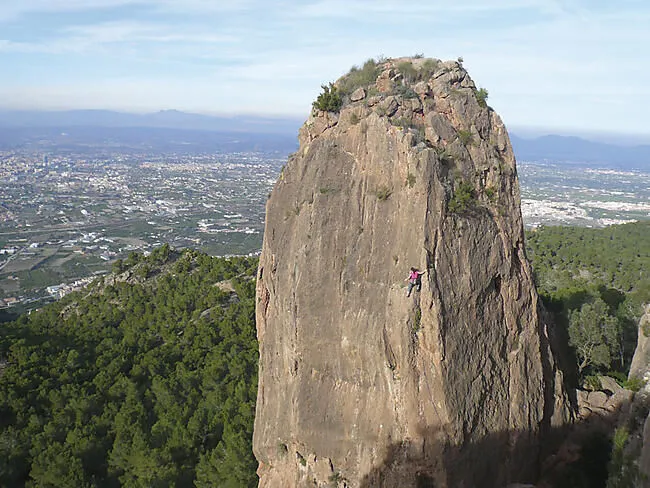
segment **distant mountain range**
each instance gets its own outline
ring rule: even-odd
[[[253,116],[210,116],[170,110],[147,114],[136,114],[102,110],[72,110],[68,111],[0,111],[0,147],[15,146],[51,138],[63,132],[75,135],[60,143],[66,143],[89,137],[95,146],[109,139],[112,145],[124,144],[132,148],[138,146],[138,138],[144,137],[147,141],[143,145],[158,149],[158,144],[163,144],[165,149],[190,148],[210,151],[215,144],[222,148],[238,148],[271,147],[289,152],[295,150],[297,132],[303,120],[296,118],[280,118]],[[625,146],[593,141],[573,136],[550,135],[534,138],[523,138],[511,133],[511,139],[517,159],[521,161],[548,161],[571,164],[585,164],[622,169],[648,169],[650,165],[650,145]]]
[[[137,114],[100,110],[74,110],[70,111],[0,111],[0,149],[28,148],[38,152],[66,152],[98,154],[116,152],[130,153],[157,152],[190,153],[252,151],[270,151],[285,155],[297,149],[297,132],[301,123],[298,119],[246,116],[218,117],[169,110],[148,114]]]
[[[302,123],[300,119],[253,116],[213,116],[189,113],[175,110],[167,110],[146,114],[137,114],[111,111],[107,110],[72,110],[70,111],[0,111],[0,127],[68,127],[79,126],[102,127],[138,127],[212,131],[261,133],[268,134],[295,134]]]
[[[650,169],[650,145],[624,146],[602,143],[571,136],[548,135],[532,139],[525,139],[510,133],[512,145],[518,161],[549,161],[573,164],[589,163],[591,165],[621,169]]]

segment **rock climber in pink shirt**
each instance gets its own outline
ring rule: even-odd
[[[407,297],[410,297],[413,287],[416,287],[416,291],[420,293],[422,284],[421,281],[421,276],[426,273],[423,271],[419,271],[416,267],[411,267],[410,270],[409,277],[405,280],[409,282],[408,286]]]

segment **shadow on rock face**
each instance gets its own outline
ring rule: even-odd
[[[390,446],[381,465],[363,477],[359,486],[363,488],[503,488],[511,486],[534,486],[538,488],[605,488],[608,474],[607,470],[611,451],[611,432],[593,425],[588,428],[583,426],[576,426],[570,435],[567,428],[552,431],[552,437],[565,439],[561,446],[557,446],[554,453],[541,461],[529,441],[533,436],[517,430],[490,435],[477,442],[469,442],[463,445],[453,445],[439,429],[428,429],[417,442],[400,442]],[[541,472],[535,470],[538,465],[542,465]]]

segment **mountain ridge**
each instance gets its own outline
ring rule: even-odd
[[[511,142],[518,160],[527,161],[551,160],[556,162],[575,163],[591,163],[595,165],[612,167],[624,169],[641,169],[650,167],[650,145],[625,146],[591,141],[575,136],[567,136],[551,134],[531,139],[524,138],[511,134]]]
[[[81,110],[44,111],[0,110],[0,127],[71,127],[80,125],[98,127],[143,127],[185,129],[214,131],[251,132],[277,134],[295,133],[300,125],[299,120],[288,117],[271,117],[242,115],[224,116],[206,115],[173,110],[162,110],[157,112],[141,114],[99,109]]]

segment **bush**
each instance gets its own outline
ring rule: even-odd
[[[390,121],[392,125],[406,129],[412,128],[417,129],[419,126],[412,118],[408,117],[397,117],[395,118],[391,118]]]
[[[331,83],[328,85],[322,85],[323,92],[321,93],[313,103],[313,107],[318,110],[336,113],[339,112],[342,105],[342,99],[338,92],[338,89]]]
[[[446,149],[438,146],[433,148],[436,153],[440,162],[444,164],[449,164],[453,162],[454,158],[453,154]]]
[[[320,193],[325,195],[329,194],[333,194],[338,192],[338,189],[334,187],[330,186],[326,186],[324,187],[320,187],[319,192],[320,190]]]
[[[282,457],[286,456],[288,453],[288,446],[285,444],[281,442],[279,442],[277,448],[278,454]]]
[[[471,131],[463,130],[459,130],[458,133],[458,138],[462,144],[466,146],[473,143],[473,137]]]
[[[636,377],[631,377],[623,382],[623,387],[634,392],[640,391],[645,385],[646,381],[640,378]]]
[[[620,386],[624,387],[626,386],[624,386],[627,381],[627,375],[619,371],[609,370],[603,375],[613,378]]]
[[[406,187],[407,185],[410,189],[411,188],[415,185],[416,179],[415,175],[408,173],[406,180]]]
[[[485,108],[487,107],[488,91],[484,88],[479,88],[475,93],[478,103],[481,107]]]
[[[416,80],[418,76],[418,71],[410,61],[405,61],[397,64],[397,70],[403,77],[405,81],[412,82]]]
[[[417,94],[414,90],[407,86],[400,84],[395,86],[394,90],[394,94],[401,96],[405,99],[411,99],[418,98]]]
[[[130,252],[124,263],[123,262],[125,268],[129,268],[140,262],[140,261],[144,259],[143,255],[136,252]]]
[[[430,59],[426,59],[423,63],[421,67],[421,75],[422,79],[429,79],[438,69],[440,64],[438,60]]]
[[[113,263],[112,268],[112,272],[116,274],[119,274],[123,272],[126,268],[122,259],[118,259]]]
[[[420,81],[427,80],[438,70],[440,62],[434,59],[427,59],[418,66],[415,66],[412,62],[406,61],[402,62],[397,65],[397,71],[402,75],[404,80],[409,83],[414,83]]]
[[[156,264],[160,265],[166,263],[170,258],[172,251],[170,245],[166,243],[159,247],[158,247],[152,251],[148,258],[148,263]]]
[[[296,456],[302,466],[305,467],[307,464],[306,458],[300,454],[301,453],[296,452]]]
[[[417,333],[420,330],[421,326],[421,310],[422,309],[418,308],[415,311],[414,316],[413,323],[412,327],[413,333]]]
[[[395,126],[403,129],[410,132],[414,135],[414,146],[422,142],[427,143],[426,137],[426,133],[424,125],[415,121],[411,118],[407,117],[398,117],[390,119],[391,124]]]
[[[388,187],[384,185],[378,188],[375,193],[376,197],[381,201],[384,201],[388,199],[392,193],[392,190]]]
[[[601,390],[602,386],[601,380],[599,379],[598,375],[589,375],[584,378],[583,385],[583,389],[590,391],[597,391]]]
[[[348,96],[358,88],[367,86],[375,83],[380,73],[380,64],[373,59],[368,59],[361,68],[353,66],[348,74],[343,77],[339,82],[339,87],[340,91],[344,96]]]
[[[336,484],[340,481],[342,480],[342,476],[339,472],[335,472],[330,475],[329,478],[330,483],[332,483]]]
[[[449,202],[448,207],[451,212],[459,214],[464,213],[472,209],[475,205],[475,194],[473,186],[470,183],[463,181],[458,186]]]
[[[617,451],[622,452],[629,437],[629,433],[626,428],[622,427],[618,427],[615,431],[613,438],[613,450]]]
[[[625,427],[620,427],[615,430],[612,441],[611,453],[608,472],[607,487],[610,488],[636,487],[641,485],[638,466],[635,462],[634,457],[626,453],[626,447],[629,437],[629,432]]]

